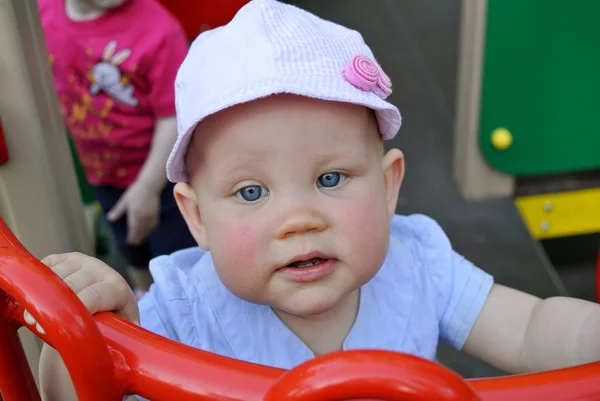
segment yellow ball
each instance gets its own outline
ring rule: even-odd
[[[491,137],[491,141],[494,148],[498,150],[505,150],[509,148],[512,144],[513,140],[513,136],[507,129],[503,128],[499,128],[494,130]]]

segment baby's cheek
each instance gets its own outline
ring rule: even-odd
[[[259,231],[254,225],[248,222],[240,221],[228,221],[226,222],[219,222],[220,226],[219,230],[221,234],[219,238],[221,253],[221,260],[225,259],[228,264],[241,265],[246,264],[254,260],[258,249],[260,236]]]
[[[380,204],[369,197],[357,199],[338,209],[338,222],[345,232],[345,235],[351,246],[363,256],[367,256],[378,251],[381,252],[385,251],[387,247],[387,238],[389,235],[389,224],[387,212],[384,204]]]
[[[211,248],[213,258],[218,275],[225,286],[234,294],[242,299],[252,302],[260,299],[263,283],[260,278],[263,255],[261,251],[261,227],[248,221],[232,219],[221,223],[219,230],[219,249]]]

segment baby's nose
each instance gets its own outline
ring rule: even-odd
[[[278,225],[273,238],[280,239],[284,239],[293,235],[304,234],[308,232],[323,232],[327,227],[327,222],[323,215],[314,210],[301,209],[296,209],[285,214]]]

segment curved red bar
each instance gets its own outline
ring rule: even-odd
[[[466,380],[480,396],[483,401],[528,401],[532,400],[557,401],[591,401],[600,399],[600,364],[599,362],[574,367],[533,374],[520,375],[491,378]]]
[[[0,165],[4,164],[9,160],[9,156],[7,147],[6,142],[4,137],[4,133],[1,121],[0,122]]]
[[[348,398],[374,397],[392,400],[457,400],[510,401],[531,400],[564,401],[570,400],[587,401],[600,399],[600,363],[529,375],[463,381],[454,373],[443,366],[408,355],[381,351],[348,351],[316,358],[287,372],[282,370],[235,360],[188,347],[158,336],[108,313],[90,316],[78,299],[58,277],[24,250],[0,218],[0,287],[11,296],[0,297],[0,391],[6,401],[39,400],[21,348],[17,347],[16,329],[23,324],[23,304],[42,325],[47,333],[39,336],[60,351],[72,375],[81,401],[102,400],[118,400],[123,393],[134,393],[159,401],[182,399],[193,401],[221,400],[252,401],[285,399],[296,400],[340,400]]]
[[[2,220],[0,226],[0,288],[10,295],[17,303],[6,297],[3,307],[3,325],[13,324],[15,328],[25,323],[23,317],[24,307],[35,317],[46,333],[41,335],[34,327],[32,331],[49,343],[61,354],[77,388],[80,400],[97,400],[118,399],[120,391],[113,372],[113,362],[103,337],[93,318],[68,286],[21,246]],[[7,348],[5,344],[0,344],[2,356]]]
[[[338,401],[362,399],[372,399],[398,401],[475,401],[480,400],[472,389],[455,373],[436,363],[412,356],[386,351],[349,351],[341,353],[331,354],[307,362],[284,374],[270,389],[265,396],[264,401]]]
[[[34,378],[29,368],[22,345],[15,328],[0,322],[0,400],[10,401],[11,400],[31,400],[40,401],[40,396],[37,390]],[[6,311],[5,308],[10,301],[5,293],[0,290],[0,317],[4,316]]]
[[[98,325],[108,344],[121,357],[116,365],[118,376],[123,377],[126,392],[137,394],[157,401],[180,400],[192,401],[229,400],[260,401],[270,387],[285,371],[280,369],[249,363],[213,354],[202,350],[189,347],[147,331],[128,322],[110,313],[102,313],[95,316]]]

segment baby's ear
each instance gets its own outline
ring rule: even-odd
[[[209,250],[207,237],[199,207],[196,194],[192,187],[186,183],[177,183],[174,188],[174,195],[179,209],[192,235],[198,244],[202,249]]]
[[[384,156],[382,160],[382,164],[384,175],[387,207],[390,219],[394,216],[399,194],[399,190],[404,176],[404,157],[402,152],[398,149],[390,149]]]

